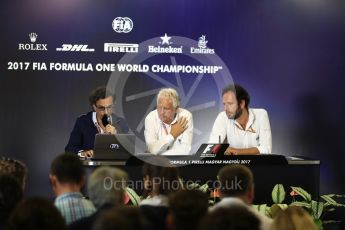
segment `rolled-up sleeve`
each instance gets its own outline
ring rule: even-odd
[[[262,115],[261,113],[259,124],[260,124],[259,139],[259,144],[257,147],[261,155],[262,154],[268,154],[272,152],[272,140],[271,129],[268,115],[267,111],[262,109]]]

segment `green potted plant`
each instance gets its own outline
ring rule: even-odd
[[[272,218],[274,218],[278,211],[286,209],[290,205],[301,206],[307,210],[313,218],[315,223],[319,229],[323,229],[323,225],[330,223],[335,223],[338,221],[330,220],[326,221],[322,219],[325,212],[334,211],[336,207],[345,207],[345,205],[337,202],[335,199],[338,198],[345,197],[344,195],[330,194],[320,196],[319,201],[313,200],[310,194],[301,187],[297,187],[291,186],[291,190],[290,194],[292,197],[292,202],[289,204],[283,203],[286,197],[286,193],[283,184],[276,184],[272,191],[272,196],[273,206],[268,206],[267,204],[253,205],[258,211]]]

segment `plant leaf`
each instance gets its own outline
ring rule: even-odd
[[[328,207],[329,206],[344,207],[345,207],[345,205],[343,204],[341,204],[334,200],[332,197],[342,197],[342,195],[330,194],[326,195],[322,195],[321,198],[326,201],[326,202],[324,206]]]
[[[304,207],[308,209],[312,208],[311,207],[311,204],[304,201],[294,201],[296,202],[292,202],[291,205],[294,206],[299,206]]]
[[[200,185],[196,183],[188,183],[187,186],[187,188],[191,190],[194,189],[199,189],[200,187]]]
[[[213,206],[215,203],[216,202],[212,200],[208,200],[208,202],[209,206]]]
[[[338,197],[345,197],[345,195],[335,194],[330,194],[335,196]]]
[[[205,193],[208,191],[209,187],[207,183],[205,184],[204,184],[198,188],[199,190]]]
[[[282,210],[286,210],[284,209],[288,208],[288,205],[286,204],[277,204]]]
[[[183,178],[179,177],[178,179],[179,183],[180,184],[182,188],[186,188],[185,185]]]
[[[272,192],[272,199],[275,204],[280,204],[284,201],[286,193],[285,192],[284,186],[281,184],[276,184],[273,189]]]
[[[328,224],[336,223],[340,223],[343,221],[337,220],[326,220],[322,222],[324,223],[323,224],[327,225]]]
[[[317,229],[321,230],[325,229],[323,227],[323,222],[319,219],[315,220],[314,219],[315,226],[316,224]]]
[[[324,196],[332,197],[336,197],[341,198],[345,197],[345,195],[337,194],[328,194]]]
[[[261,213],[265,215],[266,215],[266,212],[267,204],[263,204],[259,205],[252,205],[252,207]]]
[[[137,193],[132,189],[128,187],[126,187],[126,191],[131,201],[134,206],[139,206],[139,204],[141,200],[141,199]]]
[[[323,195],[320,197],[326,201],[326,203],[327,203],[331,205],[334,205],[338,204],[335,200],[330,197],[333,197],[332,194],[328,194],[330,195]]]
[[[331,212],[337,210],[335,208],[332,208],[328,209],[324,209],[324,211]]]
[[[300,187],[295,187],[291,186],[291,189],[299,195],[308,202],[311,202],[311,195],[303,189]]]
[[[272,218],[272,214],[273,216],[272,212],[271,207],[267,206],[266,209],[265,215],[271,218]]]
[[[274,217],[283,209],[277,204],[273,204],[271,207],[271,212],[272,218],[276,218]]]
[[[318,202],[313,200],[312,199],[311,204],[312,215],[315,220],[320,219],[320,217],[323,211],[324,206],[324,202]]]

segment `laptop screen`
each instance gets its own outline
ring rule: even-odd
[[[94,153],[93,160],[126,160],[134,153],[135,149],[135,134],[96,134],[94,144]]]

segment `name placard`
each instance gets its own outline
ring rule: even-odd
[[[270,154],[260,155],[226,155],[219,154],[212,156],[205,156],[203,157],[195,155],[189,156],[164,156],[169,160],[171,165],[177,166],[198,165],[225,165],[232,164],[255,165],[287,165],[288,163],[284,155],[279,155]],[[139,158],[132,156],[127,162],[126,165],[135,165],[142,164],[144,161],[148,162],[150,158],[154,158],[155,156],[149,155],[143,156],[142,154]]]

